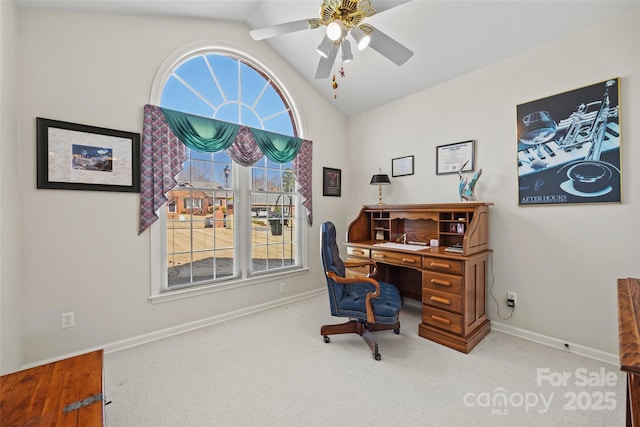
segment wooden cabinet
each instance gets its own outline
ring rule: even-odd
[[[488,259],[491,252],[488,245],[488,207],[493,204],[480,202],[447,204],[364,206],[355,220],[350,224],[347,234],[347,246],[348,259],[373,259],[378,265],[377,279],[395,284],[403,297],[412,298],[422,302],[422,321],[417,329],[420,336],[466,353],[470,351],[490,330],[490,323],[486,316],[486,276]],[[384,243],[398,243],[405,240],[410,244],[427,244],[433,239],[439,240],[439,246],[413,250],[417,247],[390,247]],[[445,250],[451,246],[459,246],[461,253],[450,253]],[[351,276],[363,273],[355,269],[347,273]]]
[[[419,335],[460,351],[467,353],[485,336],[490,332],[490,323],[486,316],[486,276],[488,255],[491,251],[484,251],[470,256],[462,256],[457,260],[428,257],[423,257],[423,264],[425,268],[422,274],[423,282],[422,302],[423,306],[423,321],[419,326]]]
[[[640,279],[634,278],[622,278],[617,280],[618,298],[619,352],[621,370],[627,373],[626,410],[626,427],[640,427],[640,333],[638,325],[640,325]]]
[[[98,350],[93,352],[69,358],[9,374],[0,377],[0,426],[79,426],[83,427],[104,425],[103,368],[103,350]]]

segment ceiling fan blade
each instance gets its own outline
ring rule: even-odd
[[[315,79],[321,79],[329,77],[335,61],[338,52],[339,46],[334,44],[333,44],[328,54],[328,57],[321,57],[316,70]]]
[[[372,6],[376,12],[376,14],[380,13],[395,7],[411,1],[412,0],[372,0]]]
[[[413,55],[413,51],[412,51],[389,36],[374,27],[371,27],[370,40],[369,47],[370,47],[397,65],[402,65]]]
[[[259,29],[251,30],[250,33],[251,37],[255,40],[261,40],[285,34],[299,31],[314,28],[313,26],[317,20],[317,17],[312,19],[307,19],[285,23]]]

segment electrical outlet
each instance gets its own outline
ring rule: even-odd
[[[517,298],[517,294],[514,292],[507,292],[507,306],[515,308],[516,306]]]
[[[61,318],[62,324],[62,328],[70,328],[75,326],[74,313],[75,312],[68,312],[66,313],[62,313]]]
[[[287,283],[283,282],[281,283],[280,284],[280,293],[285,293],[286,291],[286,284]]]

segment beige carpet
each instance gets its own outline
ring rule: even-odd
[[[106,426],[148,426],[556,426],[624,426],[626,378],[617,367],[493,331],[468,356],[419,337],[417,332],[421,312],[413,306],[405,306],[401,315],[401,335],[386,331],[375,333],[382,356],[381,362],[374,360],[365,342],[356,335],[333,336],[330,344],[325,344],[319,333],[320,325],[341,321],[330,316],[326,294],[288,305],[134,348],[105,355],[105,394],[110,404],[106,406]]]

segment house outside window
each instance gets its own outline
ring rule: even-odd
[[[182,172],[176,177],[178,185],[167,194],[168,202],[160,222],[165,230],[160,238],[161,260],[164,277],[158,293],[186,288],[240,281],[266,274],[286,273],[302,267],[302,226],[301,198],[297,192],[292,162],[279,164],[264,157],[251,167],[244,167],[234,163],[225,151],[206,153],[187,148],[187,157]],[[297,136],[294,112],[282,89],[268,73],[242,55],[210,49],[192,53],[176,62],[162,88],[160,106],[175,110],[239,124],[291,136]]]

